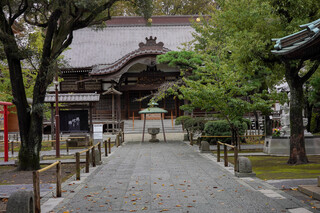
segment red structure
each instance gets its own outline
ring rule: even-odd
[[[0,102],[0,105],[3,105],[4,108],[3,111],[0,111],[1,114],[4,114],[4,161],[7,162],[8,162],[8,114],[9,114],[8,110],[8,106],[10,106],[13,104],[9,102]]]

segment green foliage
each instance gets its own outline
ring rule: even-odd
[[[232,135],[231,131],[230,124],[227,120],[219,120],[215,121],[208,121],[205,125],[204,132],[206,136],[230,136]],[[239,135],[244,135],[246,130],[247,130],[247,123],[244,121],[234,121],[236,122],[232,122],[232,123],[238,130]],[[232,138],[208,138],[208,141],[211,142],[215,142],[220,141],[226,143],[231,143]]]
[[[175,123],[175,125],[182,125],[182,129],[184,130],[185,129],[185,125],[184,125],[187,120],[192,119],[190,116],[178,116],[180,117],[176,118]]]
[[[320,121],[320,113],[312,112],[312,114],[310,126],[310,132],[312,133],[316,133],[320,131],[320,125],[319,127]]]
[[[132,16],[141,15],[141,12],[147,10],[147,12],[151,6],[153,15],[190,15],[209,14],[212,9],[216,7],[216,3],[211,0],[155,0],[149,1],[153,5],[144,6],[143,0],[141,6],[135,5],[134,7],[130,2],[124,1],[117,1],[111,10],[111,15],[116,16],[114,15],[121,16]],[[139,1],[136,2],[139,3]]]
[[[205,125],[206,122],[205,118],[201,117],[194,117],[196,118],[192,118],[185,120],[184,124],[184,128],[189,132],[187,133],[192,133],[193,135],[197,134],[201,134],[203,132]]]

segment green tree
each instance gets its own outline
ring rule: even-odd
[[[243,76],[234,69],[232,69],[223,62],[216,56],[202,53],[201,55],[194,52],[180,51],[182,52],[170,52],[164,55],[158,56],[158,63],[166,63],[172,66],[181,68],[182,81],[177,85],[173,85],[168,91],[174,93],[182,99],[186,99],[190,101],[190,104],[181,107],[186,110],[191,110],[195,108],[199,108],[206,111],[210,111],[214,110],[220,113],[221,116],[228,121],[232,134],[234,143],[237,144],[238,128],[234,125],[234,121],[242,120],[244,113],[256,110],[270,110],[272,102],[267,99],[261,98],[263,96],[252,93],[255,88],[254,84],[248,84],[243,81]],[[162,98],[166,93],[160,93],[157,98]],[[248,97],[252,100],[251,102],[247,101],[244,97]]]
[[[141,7],[145,10],[136,10],[130,2],[126,1],[120,1],[116,2],[114,7],[112,9],[110,14],[120,16],[125,16],[140,15],[144,13],[143,11],[148,11],[152,8],[153,15],[190,15],[209,14],[212,8],[216,7],[216,3],[212,0],[152,0],[152,7],[148,3],[146,7]]]
[[[58,58],[61,54],[72,42],[74,31],[94,24],[98,24],[110,19],[110,16],[99,16],[104,12],[109,10],[117,0],[97,0],[89,1],[83,0],[79,1],[71,0],[59,0],[55,1],[39,0],[14,0],[10,1],[0,1],[0,38],[6,57],[9,70],[13,98],[13,102],[16,106],[18,115],[21,140],[21,147],[19,153],[19,170],[33,170],[39,168],[39,153],[41,148],[42,134],[42,127],[44,107],[44,100],[47,88],[52,81],[57,68]],[[24,43],[19,40],[18,36],[22,29],[16,29],[15,25],[23,18],[28,25],[24,27],[31,28],[40,28],[42,32],[45,32],[41,50],[41,54],[33,91],[33,102],[31,107],[28,105],[24,79],[22,70],[22,61],[27,58],[25,51]],[[144,3],[144,1],[137,1],[137,7]]]
[[[266,107],[270,98],[270,93],[276,84],[284,79],[286,80],[291,90],[290,102],[291,110],[291,153],[288,164],[296,164],[308,162],[304,146],[303,127],[302,122],[303,92],[302,88],[307,79],[317,70],[320,62],[314,61],[302,61],[284,62],[272,54],[273,45],[271,38],[282,37],[295,32],[299,30],[298,24],[305,23],[313,21],[319,17],[320,2],[309,0],[288,1],[282,0],[267,0],[269,1],[257,0],[250,1],[242,0],[216,0],[219,7],[210,14],[211,18],[203,18],[201,24],[195,24],[194,40],[192,44],[197,53],[206,57],[203,65],[207,72],[214,72],[208,75],[207,79],[217,74],[223,83],[219,88],[225,87],[222,91],[232,92],[237,90],[236,86],[229,88],[227,86],[237,83],[242,91],[234,92],[235,96],[230,94],[221,92],[219,97],[214,96],[217,102],[220,97],[225,97],[226,103],[225,107],[228,108],[240,116],[243,113],[242,109],[250,108],[251,111],[257,108],[261,108],[265,110],[266,115],[270,109]],[[192,100],[197,101],[205,109],[210,100],[204,98],[205,95],[212,95],[207,91],[214,91],[214,94],[219,94],[219,89],[214,87],[220,83],[214,83],[206,84],[202,82],[198,83],[187,81],[186,82],[191,89],[195,90],[199,87],[204,95],[194,93]],[[242,95],[248,95],[251,106],[235,98]],[[216,56],[219,66],[215,65],[216,62],[212,63],[212,56]],[[233,82],[226,77],[224,75],[229,76],[233,78]],[[272,97],[273,101],[281,97]],[[229,104],[235,102],[234,106]]]

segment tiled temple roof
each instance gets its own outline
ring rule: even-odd
[[[274,45],[275,50],[271,50],[273,54],[281,56],[288,59],[300,59],[298,58],[310,59],[315,57],[319,57],[320,51],[320,19],[315,21],[301,26],[300,27],[304,29],[296,33],[283,37],[284,38],[273,39],[276,43],[275,47]]]
[[[85,102],[98,102],[100,99],[100,94],[92,93],[76,93],[68,94],[60,93],[58,97],[59,103],[66,103]],[[55,101],[55,94],[46,94],[45,101],[45,103],[54,103]]]
[[[118,60],[129,53],[131,53],[137,49],[137,45],[146,37],[157,37],[159,41],[163,42],[166,48],[173,50],[179,50],[183,43],[189,42],[193,39],[192,34],[196,31],[191,27],[190,20],[195,18],[191,16],[166,16],[162,17],[152,17],[152,26],[146,26],[143,18],[139,17],[114,17],[109,21],[104,29],[96,30],[91,28],[87,28],[75,31],[73,37],[73,41],[69,48],[63,54],[65,59],[68,63],[66,69],[71,70],[81,69],[83,68],[87,69],[100,64],[111,64]],[[155,50],[156,54],[160,54],[159,50]]]

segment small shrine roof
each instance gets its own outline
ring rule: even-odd
[[[168,111],[158,107],[150,107],[148,108],[147,108],[138,112],[140,114],[148,114],[163,113],[167,113]]]
[[[276,42],[274,48],[271,52],[276,55],[281,56],[288,59],[310,59],[315,57],[319,57],[320,53],[320,19],[316,20],[316,21],[306,24],[299,26],[304,29],[296,33],[286,36],[282,38],[271,39]]]
[[[100,99],[100,94],[92,93],[75,93],[69,94],[62,93],[58,94],[58,99],[59,103],[67,103],[84,102],[98,102]],[[45,101],[45,103],[54,103],[55,101],[55,94],[46,94]]]

